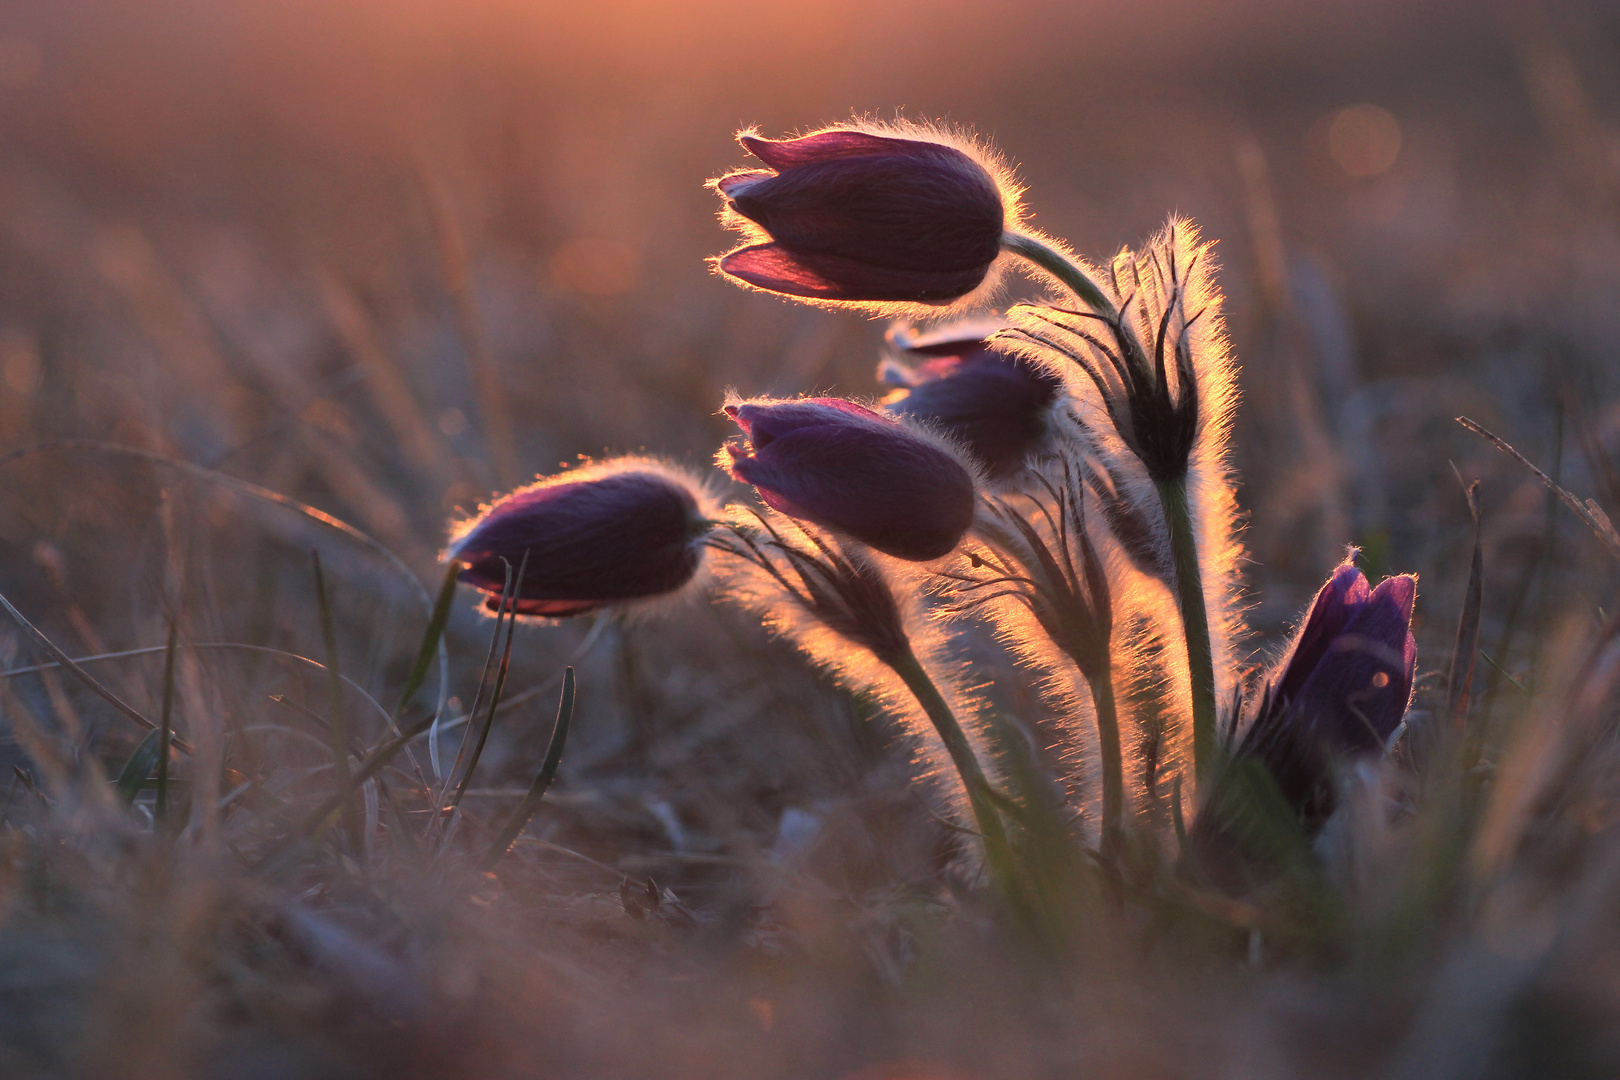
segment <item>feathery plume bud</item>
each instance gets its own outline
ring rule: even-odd
[[[1064,374],[1092,452],[1106,467],[1088,477],[1109,521],[1127,530],[1120,535],[1137,566],[1157,576],[1175,594],[1187,656],[1196,775],[1204,780],[1215,758],[1216,700],[1226,696],[1236,674],[1228,650],[1241,625],[1234,604],[1237,578],[1236,505],[1226,452],[1236,393],[1235,374],[1220,316],[1221,296],[1213,278],[1209,249],[1190,222],[1174,219],[1139,252],[1121,251],[1104,274],[1074,264],[1069,267],[1095,292],[1093,310],[1077,311],[1042,305],[1017,305],[1007,313],[1011,328],[998,336],[1015,352]],[[1160,550],[1151,556],[1141,545],[1151,530]]]
[[[1003,877],[1011,873],[1006,837],[991,785],[980,760],[985,741],[975,710],[956,680],[960,675],[945,658],[939,624],[924,615],[917,590],[893,588],[906,575],[868,551],[850,546],[802,521],[787,522],[751,509],[732,512],[730,520],[706,543],[731,557],[720,560],[718,574],[724,595],[763,614],[767,625],[795,642],[808,655],[854,688],[874,692],[920,741],[925,757],[934,759],[933,773],[943,773],[947,760],[956,773],[984,840],[991,868]],[[970,728],[957,718],[968,714]]]
[[[971,474],[942,440],[842,398],[814,398],[793,400],[754,399],[726,404],[725,411],[748,434],[747,447],[734,442],[721,449],[720,462],[735,478],[755,486],[766,503],[780,512],[843,533],[881,552],[907,561],[928,561],[950,553],[974,520],[975,483]]]
[[[898,351],[922,361],[909,368],[889,359],[880,369],[880,378],[905,388],[885,401],[886,411],[929,421],[959,440],[977,458],[993,481],[1013,476],[1050,435],[1050,412],[1062,389],[1062,378],[1025,358],[995,352],[985,339],[1004,325],[1001,321],[975,320],[921,335],[906,327],[891,328],[887,339]]]
[[[770,169],[734,171],[710,183],[726,202],[722,221],[745,232],[745,243],[717,259],[720,272],[754,287],[818,302],[891,303],[946,305],[974,293],[984,284],[1000,254],[1004,228],[1018,217],[1017,192],[1003,168],[979,147],[934,128],[901,122],[885,126],[863,124],[825,129],[800,138],[770,141],[745,130],[738,141]]]
[[[1104,314],[1037,305],[1017,305],[1007,313],[1011,327],[1005,334],[1019,353],[1077,377],[1076,396],[1100,404],[1119,439],[1156,483],[1186,476],[1202,435],[1223,444],[1235,393],[1233,373],[1219,316],[1220,296],[1210,272],[1208,250],[1189,221],[1174,220],[1140,252],[1125,251],[1115,258],[1104,280],[1114,310]]]
[[[545,479],[501,497],[455,529],[446,556],[466,565],[459,579],[486,594],[485,606],[494,611],[505,584],[508,562],[514,573],[528,555],[523,579],[514,584],[514,609],[518,615],[559,618],[584,613],[604,606],[674,593],[693,579],[703,562],[704,539],[717,512],[699,482],[653,459],[623,458],[589,465]]]
[[[985,495],[965,568],[937,571],[954,611],[986,610],[1002,636],[1021,656],[1051,673],[1049,688],[1056,690],[1071,715],[1084,712],[1063,673],[1072,666],[1089,688],[1099,761],[1095,770],[1080,748],[1090,742],[1072,719],[1064,741],[1084,787],[1100,772],[1102,848],[1106,856],[1115,853],[1122,835],[1124,806],[1124,768],[1114,680],[1114,666],[1124,656],[1113,641],[1114,603],[1107,559],[1093,541],[1085,509],[1085,484],[1066,461],[1060,474],[1055,466],[1030,471],[1031,482],[1021,499]]]

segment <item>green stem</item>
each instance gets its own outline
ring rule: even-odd
[[[1123,761],[1115,695],[1110,666],[1105,666],[1095,679],[1088,679],[1095,711],[1102,768],[1102,853],[1106,858],[1116,854],[1123,833]]]
[[[1111,319],[1117,314],[1113,304],[1098,285],[1077,265],[1055,248],[1035,237],[1020,233],[1004,232],[1002,239],[1002,248],[1024,258],[1059,281],[1095,312]]]
[[[1169,529],[1176,580],[1175,587],[1186,642],[1193,721],[1193,745],[1195,776],[1201,785],[1210,773],[1215,754],[1215,687],[1210,632],[1201,577],[1200,564],[1187,493],[1185,475],[1155,483]]]
[[[906,685],[930,720],[949,754],[965,788],[993,870],[1010,886],[1012,866],[1011,855],[1000,814],[991,800],[992,789],[957,719],[921,663],[908,646],[900,655],[882,657]]]

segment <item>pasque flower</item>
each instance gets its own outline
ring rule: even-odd
[[[1254,717],[1233,751],[1234,776],[1249,766],[1259,766],[1308,835],[1315,835],[1336,807],[1334,768],[1344,760],[1380,753],[1400,723],[1410,700],[1417,648],[1410,627],[1417,583],[1412,575],[1390,577],[1373,589],[1351,561],[1340,566],[1318,593],[1301,628],[1265,688]],[[1195,846],[1206,855],[1224,853],[1230,872],[1231,854],[1242,854],[1256,800],[1235,795],[1230,784],[1218,789],[1198,824]]]
[[[746,232],[745,243],[717,260],[721,272],[761,289],[814,300],[836,302],[949,304],[979,289],[999,256],[1004,229],[1017,216],[1015,191],[998,164],[967,143],[918,125],[898,125],[876,130],[854,127],[829,128],[800,138],[771,141],[743,131],[738,140],[769,169],[733,171],[711,183],[726,202],[723,221]]]
[[[997,321],[979,321],[950,326],[926,335],[898,327],[888,335],[891,345],[906,356],[920,360],[910,368],[889,360],[880,369],[880,377],[906,388],[885,402],[887,411],[929,421],[961,441],[985,468],[989,478],[1000,479],[1015,473],[1049,434],[1051,407],[1062,389],[1062,378],[1025,358],[1006,355],[992,350],[985,339],[1004,325]]]
[[[621,458],[566,471],[501,497],[456,529],[446,556],[465,565],[459,579],[486,594],[486,606],[494,610],[506,585],[509,564],[513,576],[523,567],[523,577],[512,585],[516,614],[555,618],[576,615],[605,606],[674,593],[694,578],[703,560],[704,540],[717,513],[697,481],[650,458]]]
[[[951,552],[973,521],[976,489],[972,475],[941,440],[850,401],[831,397],[791,400],[758,399],[729,403],[724,408],[748,436],[746,445],[731,443],[721,450],[721,463],[735,478],[755,486],[766,503],[780,512],[843,533],[881,552],[906,560],[927,562]]]

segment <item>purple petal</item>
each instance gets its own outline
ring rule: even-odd
[[[757,170],[738,170],[719,178],[715,183],[721,194],[729,199],[746,191],[748,187],[754,183],[772,178],[775,174],[769,171]]]
[[[965,356],[988,350],[986,339],[1006,326],[1005,320],[998,317],[984,316],[954,321],[926,332],[919,332],[913,327],[894,327],[885,336],[893,347],[912,355],[936,357],[953,356]]]
[[[733,455],[733,474],[758,488],[766,500],[786,512],[848,534],[878,550],[908,560],[927,561],[951,552],[973,520],[975,493],[970,475],[949,455],[895,424],[892,431],[865,424],[800,428],[781,436],[752,456]]]
[[[776,242],[740,248],[720,258],[719,267],[724,273],[759,288],[790,296],[833,301],[905,301],[940,304],[951,303],[979,287],[988,272],[989,264],[967,270],[953,271],[898,270],[874,265],[856,259],[824,254],[795,254]]]
[[[927,157],[866,156],[809,164],[748,185],[729,199],[732,209],[762,226],[774,240],[798,255],[831,255],[893,270],[939,272],[987,268],[999,255],[1005,213],[1000,192],[991,176],[970,159],[951,149],[937,146]]]
[[[929,420],[962,441],[993,477],[1005,475],[1018,467],[1047,434],[1047,411],[1057,395],[1057,387],[1022,364],[995,354],[987,354],[982,361],[957,357],[938,357],[919,367],[909,393],[887,407],[892,412]]]
[[[893,424],[892,420],[849,400],[837,398],[811,398],[769,403],[746,402],[733,406],[726,406],[725,410],[750,438],[755,450],[760,449],[776,438],[801,428],[849,422],[850,418],[868,421],[882,425]]]
[[[1367,601],[1371,591],[1365,577],[1351,560],[1338,567],[1318,592],[1273,691],[1273,697],[1280,702],[1293,700],[1339,634],[1345,629],[1354,615]]]
[[[1379,750],[1398,725],[1408,704],[1415,661],[1415,640],[1409,631],[1415,597],[1415,579],[1407,574],[1384,580],[1361,605],[1302,686],[1293,711],[1324,744],[1341,752]]]
[[[749,135],[740,136],[739,141],[746,150],[774,169],[783,170],[805,164],[852,156],[880,154],[920,155],[932,153],[945,148],[943,144],[875,135],[854,130],[833,130],[799,138],[784,140],[769,140]]]

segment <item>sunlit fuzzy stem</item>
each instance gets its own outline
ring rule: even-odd
[[[1115,318],[1117,313],[1113,304],[1094,281],[1078,266],[1058,250],[1036,237],[1008,231],[1002,235],[1002,248],[1022,257],[1061,282],[1093,311],[1110,319]]]
[[[966,790],[980,832],[985,842],[987,857],[993,870],[1004,885],[1011,886],[1014,866],[1000,814],[991,801],[992,789],[969,743],[966,735],[949,706],[912,650],[908,646],[903,652],[880,657],[906,685],[930,720],[951,758]]]
[[[1215,756],[1215,686],[1211,640],[1197,549],[1187,492],[1185,475],[1155,482],[1170,534],[1177,598],[1186,642],[1192,714],[1193,750],[1195,775],[1200,784],[1208,777]]]
[[[1087,648],[1079,644],[1090,637],[1083,625],[1075,625],[1075,613],[1057,598],[1072,591],[1052,576],[1063,574],[1054,559],[1017,558],[1019,571],[1033,582],[1036,602],[1050,615],[1035,615],[1050,641],[1070,659],[1087,683],[1093,701],[1102,773],[1102,849],[1105,856],[1114,854],[1123,835],[1124,766],[1110,651],[1111,642],[1104,640]],[[977,526],[982,536],[995,547],[1010,554],[1026,550],[1035,556],[1028,534],[1023,538],[993,518],[981,520]]]
[[[1105,857],[1114,856],[1123,834],[1123,760],[1116,701],[1111,669],[1089,681],[1096,719],[1103,785],[1102,800],[1102,851]]]

